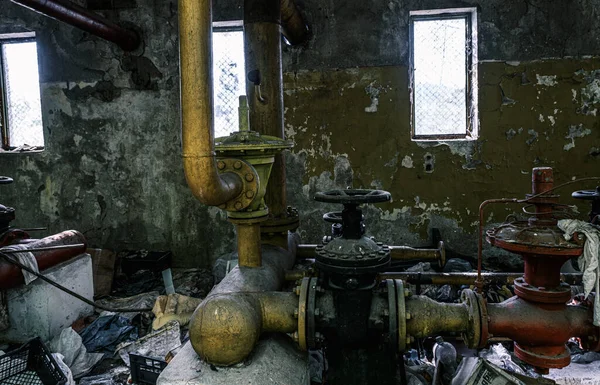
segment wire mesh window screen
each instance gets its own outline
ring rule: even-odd
[[[413,101],[414,137],[449,136],[467,136],[469,123],[467,113],[469,106],[468,77],[470,57],[469,20],[467,16],[455,17],[416,19],[412,20],[413,51],[412,56],[413,81],[414,97]]]
[[[5,107],[7,129],[5,133],[9,147],[19,147],[24,145],[35,146],[44,146],[38,67],[37,46],[35,42],[9,42],[1,43],[2,49],[3,78]]]
[[[239,130],[239,120],[238,116],[239,96],[246,94],[246,88],[244,62],[244,46],[243,31],[214,31],[213,37],[214,114],[215,137],[226,136],[235,131]]]

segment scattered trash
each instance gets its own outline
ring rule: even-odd
[[[94,286],[94,295],[97,297],[102,297],[110,294],[111,293],[115,269],[116,253],[110,250],[104,249],[87,249],[87,253],[91,255],[92,261],[93,278]]]
[[[455,376],[451,384],[454,385],[487,385],[491,384],[496,385],[526,385],[525,383],[514,376],[478,357],[464,357],[458,368]]]
[[[76,385],[74,380],[73,375],[69,367],[64,361],[64,357],[62,354],[58,353],[52,353],[52,355],[61,370],[65,376],[66,377],[66,381],[65,385]]]
[[[580,354],[576,354],[572,355],[571,360],[571,362],[575,363],[584,364],[588,364],[592,362],[599,361],[600,361],[600,353],[596,352],[593,352],[589,351],[591,352],[587,352]]]
[[[524,375],[526,374],[525,370],[518,365],[513,361],[511,356],[507,349],[501,344],[497,344],[492,346],[488,349],[482,350],[479,354],[480,357],[483,358],[498,367],[506,370],[512,372]]]
[[[147,309],[152,308],[158,296],[160,295],[158,291],[150,291],[152,292],[143,293],[125,298],[111,297],[96,301],[98,304],[115,309]],[[117,313],[119,315],[130,320],[140,313],[131,312],[126,313]],[[105,312],[104,312],[100,315],[111,315],[116,313]]]
[[[79,385],[123,385],[130,384],[129,380],[130,376],[130,368],[123,366],[118,366],[95,375],[84,377],[79,380]]]
[[[443,272],[447,273],[454,272],[468,272],[472,270],[473,270],[473,268],[469,262],[465,260],[457,258],[452,258],[447,261],[443,269]]]
[[[138,331],[136,327],[131,324],[130,320],[119,315],[112,315],[108,316],[101,316],[81,332],[83,343],[89,352],[100,352],[113,354],[118,344],[127,341],[135,341],[138,336]]]
[[[424,272],[433,271],[429,262],[420,262],[406,269],[407,272]]]
[[[134,384],[144,384],[155,385],[160,374],[167,365],[166,361],[162,360],[135,354],[130,354],[131,368],[131,378]]]
[[[180,327],[178,321],[172,321],[163,328],[153,332],[133,342],[128,342],[120,344],[117,348],[118,354],[126,365],[130,367],[129,356],[130,353],[156,358],[164,359],[171,350],[181,346]]]
[[[62,385],[66,384],[67,378],[54,358],[39,337],[30,341],[18,348],[7,353],[0,357],[0,383],[7,384],[24,384],[41,383],[47,385]]]
[[[72,374],[73,378],[78,378],[83,376],[90,372],[92,369],[103,357],[103,353],[88,353],[86,348],[83,344],[82,337],[71,328],[68,328],[63,330],[59,336],[52,340],[49,344],[50,350],[62,356],[62,360],[67,366]]]
[[[200,298],[205,298],[213,287],[214,279],[210,271],[211,270],[198,268],[199,269],[173,269],[173,279],[176,293],[189,297]]]
[[[178,294],[173,294],[166,296],[160,296],[157,298],[152,311],[156,317],[152,324],[153,329],[157,330],[172,321],[178,321],[181,326],[188,324],[193,313],[197,307],[202,301],[202,299],[194,298]]]
[[[439,302],[449,303],[453,302],[459,298],[458,292],[457,288],[450,285],[443,285],[437,290],[437,294],[435,299]]]

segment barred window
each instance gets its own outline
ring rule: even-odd
[[[9,151],[18,150],[22,151],[43,149],[44,143],[38,67],[37,46],[34,33],[20,33],[16,34],[0,34],[0,125],[2,136],[2,150]]]
[[[214,115],[215,137],[227,136],[232,133],[239,130],[238,110],[239,102],[239,96],[246,94],[244,51],[244,42],[242,22],[213,23],[213,68],[214,100]]]
[[[476,8],[463,8],[426,11],[414,11],[410,13],[411,49],[410,67],[412,98],[412,138],[416,140],[476,139],[478,134],[477,93],[477,16]]]

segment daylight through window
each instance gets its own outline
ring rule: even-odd
[[[239,102],[239,95],[246,95],[246,88],[244,62],[244,43],[242,25],[214,29],[213,38],[214,113],[215,137],[227,136],[232,133],[239,130],[238,110]]]
[[[411,36],[412,114],[413,139],[473,139],[477,137],[477,94],[476,87],[477,79],[476,12],[471,9],[458,9],[454,10],[425,11],[411,12]]]
[[[0,61],[2,69],[0,73],[0,86],[1,90],[0,103],[2,118],[0,122],[2,126],[2,149],[7,150],[18,148],[39,149],[44,146],[38,67],[37,47],[33,34],[15,34],[13,35],[0,35]]]

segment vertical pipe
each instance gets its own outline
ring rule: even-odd
[[[260,101],[257,96],[255,84],[247,81],[247,92],[250,109],[250,128],[262,134],[284,138],[283,111],[283,88],[281,50],[280,0],[245,0],[244,30],[246,66],[247,73],[257,70],[260,75],[260,90],[264,100]],[[276,218],[286,217],[287,211],[285,169],[285,162],[283,153],[276,156],[265,198],[271,217]]]
[[[260,224],[256,223],[254,224],[240,224],[236,226],[237,230],[237,239],[238,261],[240,267],[260,267],[262,263]]]
[[[187,182],[193,193],[202,203],[212,206],[218,206],[238,196],[243,188],[241,179],[233,173],[218,174],[214,146],[213,105],[212,53],[212,0],[179,0],[179,26],[180,60],[182,140],[184,169]]]

